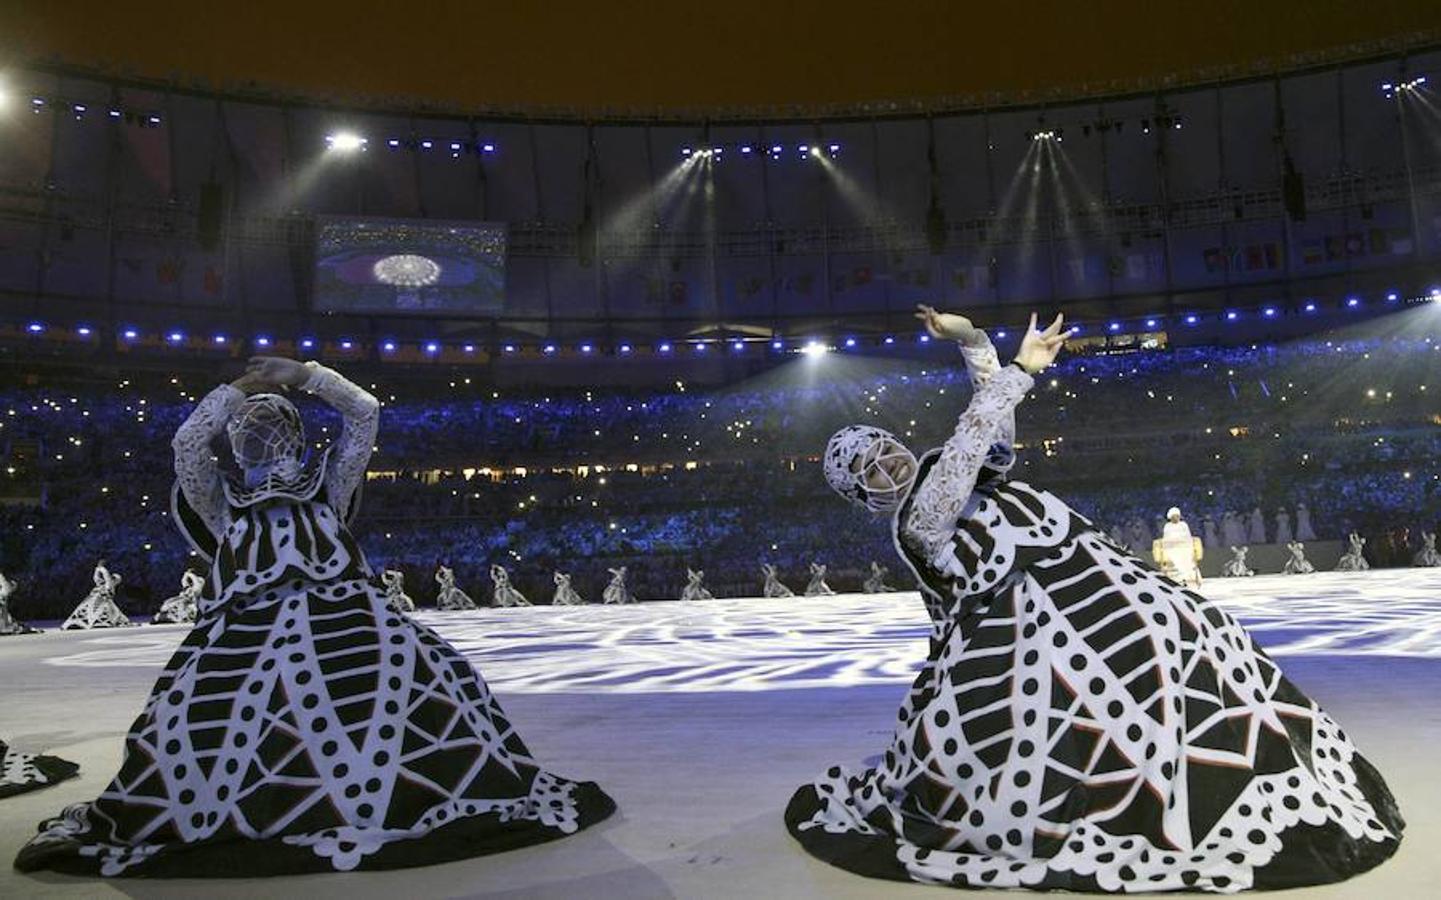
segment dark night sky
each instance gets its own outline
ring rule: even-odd
[[[200,76],[216,87],[251,80],[319,96],[406,95],[453,105],[555,105],[589,107],[680,107],[846,102],[1078,84],[1098,80],[1185,72],[1209,64],[1253,61],[1398,34],[1441,29],[1441,0],[1205,0],[1037,0],[999,3],[943,2],[708,0],[693,2],[531,0],[411,0],[404,2],[305,0],[130,0],[106,4],[87,0],[5,0],[0,5],[0,46],[7,59],[54,56],[71,63],[116,65],[145,77]]]

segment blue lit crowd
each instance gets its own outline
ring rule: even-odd
[[[719,597],[758,595],[762,563],[774,563],[794,590],[804,586],[811,561],[825,563],[836,590],[857,589],[874,559],[892,567],[892,584],[902,584],[885,524],[846,506],[825,488],[816,457],[834,428],[856,420],[886,427],[920,450],[944,442],[970,393],[961,360],[936,356],[930,363],[903,362],[882,371],[837,365],[802,378],[765,377],[713,391],[676,384],[664,391],[496,391],[465,383],[362,379],[383,402],[380,436],[356,531],[373,564],[402,570],[409,593],[424,606],[434,595],[437,564],[453,566],[460,586],[479,600],[490,596],[489,565],[500,562],[531,601],[549,602],[554,570],[569,572],[583,597],[597,603],[611,567],[628,566],[630,588],[640,599],[678,597],[688,568],[705,570],[707,586]],[[1157,535],[1166,508],[1178,505],[1199,536],[1204,520],[1261,510],[1272,541],[1276,512],[1306,504],[1318,539],[1337,539],[1357,529],[1381,565],[1402,560],[1441,514],[1441,346],[1429,339],[1310,340],[1290,344],[1072,355],[1038,380],[1034,396],[1018,411],[1016,475],[1051,489],[1131,546]],[[21,585],[10,605],[22,619],[60,618],[85,594],[97,559],[123,575],[121,606],[143,616],[176,590],[182,570],[194,561],[169,521],[170,436],[211,384],[203,375],[180,372],[103,381],[46,375],[0,392],[0,446],[7,458],[0,480],[0,569]],[[310,439],[320,448],[339,422],[327,409],[306,404]]]

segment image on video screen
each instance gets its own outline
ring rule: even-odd
[[[371,313],[446,314],[491,313],[500,311],[504,298],[506,239],[505,226],[497,223],[333,217],[323,217],[318,224],[316,257],[315,308],[322,311]]]

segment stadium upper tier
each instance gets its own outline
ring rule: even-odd
[[[1308,302],[1335,309],[1352,297],[1425,296],[1441,279],[1441,119],[1427,72],[1441,73],[1441,50],[1433,46],[1253,78],[1028,107],[958,110],[948,114],[790,121],[605,122],[391,113],[201,91],[37,66],[7,72],[0,135],[0,293],[10,329],[40,322],[94,328],[101,343],[124,343],[123,331],[311,335],[323,342],[356,341],[378,357],[385,341],[472,343],[487,354],[519,341],[534,349],[695,337],[768,339],[852,330],[875,341],[900,329],[916,301],[982,310],[1000,321],[1032,306],[1063,306],[1088,318],[1302,310]]]

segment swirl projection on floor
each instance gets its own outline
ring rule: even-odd
[[[718,600],[704,603],[645,603],[633,606],[538,607],[446,613],[426,611],[417,614],[476,664],[497,692],[719,692],[908,683],[925,657],[928,626],[925,612],[916,593],[808,598]],[[1396,570],[1208,580],[1202,592],[1237,615],[1271,655],[1383,655],[1441,659],[1441,570]],[[46,659],[48,665],[84,667],[136,666],[160,669],[186,632],[178,625],[93,635],[76,633],[71,653]]]

